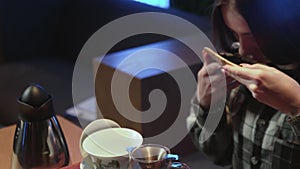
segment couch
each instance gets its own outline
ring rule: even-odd
[[[17,122],[19,110],[17,101],[25,87],[31,83],[38,83],[45,87],[54,99],[54,108],[57,114],[64,115],[64,111],[72,105],[72,76],[74,64],[78,54],[84,44],[92,34],[104,25],[122,16],[139,12],[163,12],[173,14],[188,20],[200,28],[206,33],[210,34],[210,24],[207,17],[193,14],[173,9],[163,9],[150,6],[129,0],[29,0],[25,1],[21,0],[0,0],[0,102],[0,124],[5,125],[9,125]],[[110,52],[116,51],[136,46],[163,40],[168,39],[168,37],[157,35],[140,35],[130,38],[124,43],[120,43],[112,48]]]

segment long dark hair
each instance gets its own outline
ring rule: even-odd
[[[212,13],[212,17],[213,37],[213,42],[218,50],[223,50],[227,52],[231,52],[231,46],[234,41],[236,41],[235,37],[232,31],[228,28],[224,22],[222,15],[221,8],[222,5],[228,5],[229,1],[230,0],[216,0],[214,4],[214,7]]]
[[[230,51],[232,42],[235,41],[233,34],[224,23],[220,7],[225,4],[234,4],[237,10],[245,19],[249,26],[256,41],[266,57],[276,64],[288,64],[296,62],[300,62],[300,0],[216,0],[214,6],[212,17],[214,43],[223,50]]]

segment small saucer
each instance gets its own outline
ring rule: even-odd
[[[85,161],[83,160],[80,164],[79,168],[82,169],[103,169],[103,167],[98,166],[94,166],[90,165]]]
[[[81,161],[80,165],[80,169],[86,169],[83,163]]]
[[[87,165],[84,161],[82,161],[79,166],[80,169],[98,169],[95,167]]]

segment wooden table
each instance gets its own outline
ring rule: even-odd
[[[82,132],[82,129],[66,119],[60,116],[57,116],[59,122],[61,126],[66,139],[67,144],[69,149],[70,157],[70,165],[77,164],[82,161],[82,158],[79,149],[79,142],[80,136]],[[12,126],[5,127],[0,129],[0,159],[1,169],[10,169],[11,167],[11,161],[13,145],[13,139],[16,126],[14,125],[10,125]]]

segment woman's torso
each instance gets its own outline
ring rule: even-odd
[[[230,93],[226,109],[231,116],[232,123],[234,132],[233,137],[234,142],[233,159],[233,167],[237,169],[257,168],[261,169],[282,168],[300,168],[300,145],[296,143],[297,139],[288,121],[288,116],[270,107],[256,101],[246,89],[246,88],[242,86],[234,90]]]

